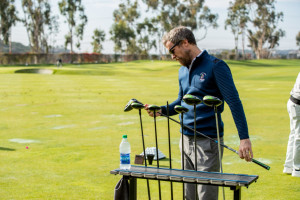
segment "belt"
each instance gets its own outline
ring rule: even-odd
[[[298,105],[300,105],[300,100],[297,99],[292,96],[290,96],[290,100],[294,103]]]

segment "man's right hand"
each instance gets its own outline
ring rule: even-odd
[[[150,111],[148,107],[149,107],[149,104],[145,104],[144,107],[146,108],[144,108],[147,112],[149,116],[154,117],[154,115],[152,111]],[[162,115],[158,112],[161,112],[161,110],[158,110],[156,113],[156,117],[159,116],[160,116]]]

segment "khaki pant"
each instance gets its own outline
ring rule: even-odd
[[[200,171],[215,172],[219,172],[220,168],[218,152],[218,144],[215,142],[203,137],[197,137],[197,150],[196,148],[197,156],[197,170]],[[184,170],[195,170],[194,166],[195,160],[194,140],[194,136],[190,136],[184,135]],[[202,200],[218,200],[218,186],[213,186],[197,184],[198,190],[198,198]],[[191,184],[185,183],[185,194],[187,200],[195,200],[195,184]],[[179,146],[182,151],[181,145],[181,136]],[[223,157],[223,147],[221,146],[222,155]],[[223,143],[223,138],[221,138],[221,143]],[[216,140],[216,138],[212,138]]]
[[[287,168],[289,168],[294,171],[296,170],[300,170],[300,105],[298,105],[289,100],[288,99],[287,108],[290,118],[290,132],[288,144],[287,146],[286,159],[284,166]]]

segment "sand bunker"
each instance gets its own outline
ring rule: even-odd
[[[44,74],[53,74],[53,70],[49,69],[44,69],[33,68],[29,69],[24,69],[16,70],[15,73],[29,73]]]
[[[39,143],[39,141],[37,140],[25,139],[19,138],[16,138],[8,140],[11,142],[20,143],[24,144],[22,143]]]

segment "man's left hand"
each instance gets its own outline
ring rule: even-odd
[[[241,159],[244,159],[249,162],[252,160],[253,156],[252,147],[251,148],[251,143],[250,139],[242,139],[241,141],[240,139],[239,155]]]

